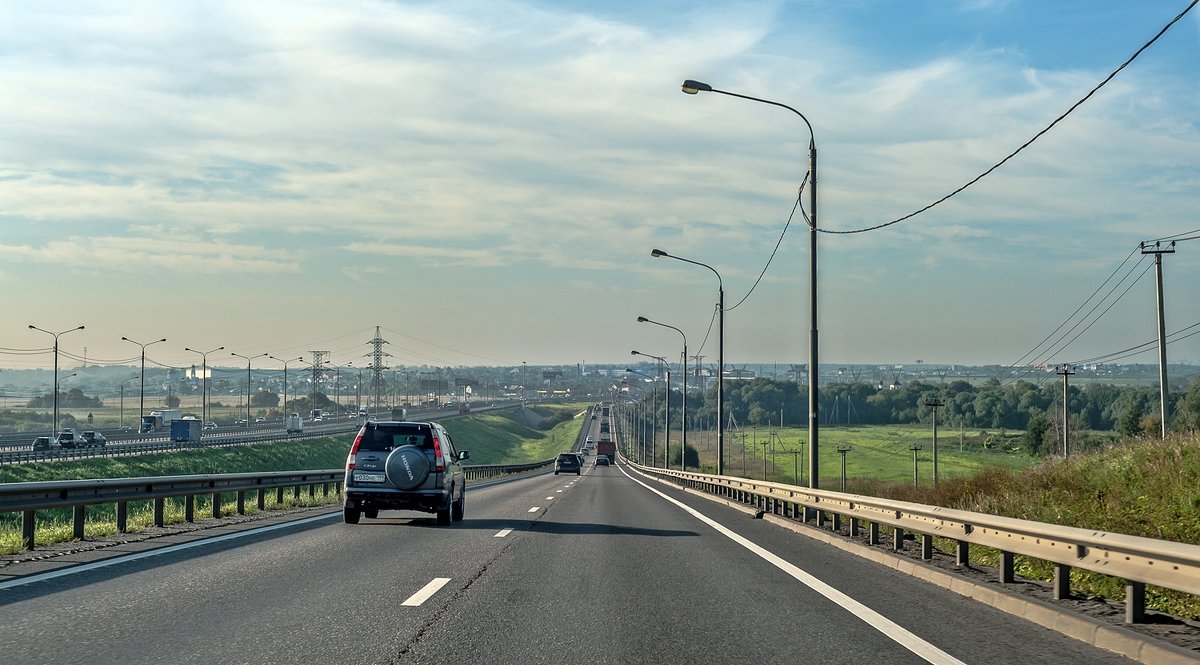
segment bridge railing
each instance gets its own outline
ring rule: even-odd
[[[276,491],[276,503],[283,503],[286,489],[291,488],[294,498],[300,498],[302,489],[307,488],[309,497],[314,497],[319,485],[324,497],[340,491],[345,477],[344,469],[324,470],[168,476],[44,482],[0,483],[0,514],[21,513],[22,546],[30,551],[36,547],[37,510],[71,509],[73,518],[73,538],[84,539],[87,506],[115,503],[117,532],[125,533],[128,527],[129,501],[153,501],[153,526],[165,526],[165,503],[167,499],[183,498],[185,522],[195,521],[195,497],[205,495],[212,495],[212,518],[222,517],[222,493],[236,493],[236,514],[245,514],[247,494],[253,493],[259,511],[265,510],[267,491]],[[554,459],[530,463],[506,465],[464,465],[464,474],[468,480],[480,480],[536,471],[552,465]]]
[[[1053,588],[1056,599],[1069,598],[1071,567],[1126,580],[1126,622],[1135,623],[1144,620],[1146,583],[1200,596],[1200,546],[1088,529],[1070,527],[874,497],[813,489],[779,483],[642,466],[627,459],[623,460],[632,467],[678,484],[754,506],[763,512],[785,516],[822,527],[827,523],[839,531],[847,520],[851,537],[865,536],[869,545],[880,545],[880,525],[893,529],[892,549],[902,550],[906,532],[919,539],[921,557],[927,560],[933,557],[933,537],[954,540],[957,565],[968,566],[971,544],[999,550],[998,582],[1014,582],[1014,554],[1051,562],[1055,568]]]

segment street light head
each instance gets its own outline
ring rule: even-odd
[[[122,336],[121,339],[123,341],[133,341],[128,338],[124,336]]]
[[[35,329],[37,328],[33,325],[31,324],[27,326],[29,327],[27,328],[31,329]]]
[[[79,327],[74,330],[81,330],[85,329],[85,327],[84,325],[80,325]]]
[[[656,248],[651,250],[651,256],[656,258],[664,256],[669,256],[669,254],[659,249]]]
[[[638,316],[637,318],[637,322],[647,322],[650,320],[643,316]]]
[[[632,350],[631,353],[631,355],[642,355],[636,350]]]
[[[708,92],[712,91],[712,86],[706,83],[688,79],[684,81],[681,88],[684,93],[694,95],[702,91]]]

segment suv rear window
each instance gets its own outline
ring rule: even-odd
[[[386,452],[405,445],[417,445],[425,449],[433,450],[433,444],[430,430],[427,426],[417,425],[367,425],[360,446],[360,450],[366,450]]]

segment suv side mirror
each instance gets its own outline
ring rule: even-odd
[[[459,457],[458,455],[459,460],[464,460],[469,459],[470,455],[469,456],[469,451],[459,451]]]

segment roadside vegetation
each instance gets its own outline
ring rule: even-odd
[[[1128,439],[1108,448],[1066,458],[1048,458],[1030,469],[991,467],[969,475],[944,479],[938,486],[913,487],[911,483],[863,482],[854,491],[872,495],[1041,522],[1200,545],[1200,435],[1179,435],[1164,441],[1151,438]],[[1147,606],[1177,616],[1200,621],[1200,598],[1147,585]],[[1079,595],[1124,600],[1123,580],[1072,569],[1072,590]],[[1054,577],[1051,564],[1017,556],[1017,573],[1029,579],[1049,581]],[[972,559],[984,565],[996,565],[999,553],[972,547]],[[937,544],[948,553],[953,551],[952,541]]]

